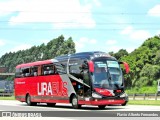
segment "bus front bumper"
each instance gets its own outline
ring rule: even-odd
[[[79,104],[92,105],[122,105],[127,103],[128,101],[128,97],[125,97],[121,98],[114,98],[108,99],[110,98],[104,99],[106,98],[98,99],[94,98],[82,100],[79,101]]]

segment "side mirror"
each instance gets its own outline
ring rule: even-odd
[[[128,74],[130,72],[130,68],[128,64],[129,63],[123,62],[119,62],[119,64],[123,64],[126,72]]]
[[[89,67],[89,71],[93,73],[94,71],[94,63],[91,61],[88,62]]]

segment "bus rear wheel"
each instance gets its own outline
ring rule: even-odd
[[[74,95],[72,98],[71,104],[72,102],[72,107],[75,109],[81,108],[81,105],[78,104],[78,100],[76,96]]]
[[[99,109],[105,109],[106,105],[99,105],[99,107],[98,105]]]
[[[31,102],[31,96],[28,94],[26,98],[26,102],[28,106],[33,106],[38,104],[35,102]]]

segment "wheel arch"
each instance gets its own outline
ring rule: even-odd
[[[25,99],[25,103],[27,100],[27,96],[31,94],[27,93],[26,92]]]
[[[77,94],[73,93],[70,95],[69,102],[72,103],[72,100],[73,96],[77,96],[75,95]]]

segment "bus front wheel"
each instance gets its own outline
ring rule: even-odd
[[[127,102],[124,103],[120,105],[125,106],[126,106]]]
[[[38,104],[35,102],[31,102],[31,96],[28,94],[26,98],[26,101],[27,105],[32,106],[33,106]]]
[[[52,107],[53,107],[57,104],[55,103],[47,103],[47,106]]]
[[[99,107],[98,105],[99,109],[105,109],[106,105],[99,105]]]
[[[75,109],[81,108],[81,105],[78,104],[78,100],[76,96],[74,95],[72,98],[72,107]]]

